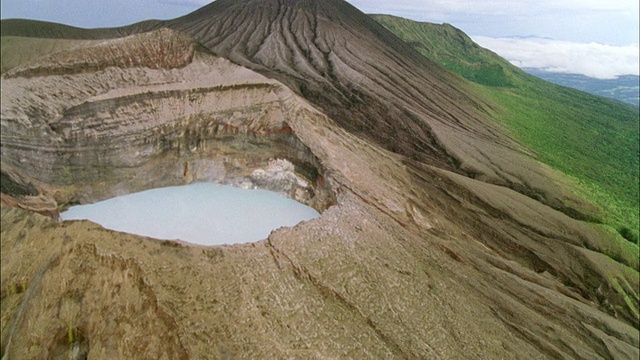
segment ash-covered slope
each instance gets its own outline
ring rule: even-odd
[[[465,82],[428,60],[372,19],[344,1],[281,0],[255,1],[219,0],[188,15],[163,24],[192,36],[214,52],[282,82],[307,99],[346,129],[372,140],[384,148],[411,158],[489,182],[509,187],[527,195],[539,199],[574,216],[589,217],[587,207],[573,202],[577,199],[558,191],[550,176],[533,161],[528,153],[496,126],[487,113],[491,105],[480,101]]]
[[[11,358],[53,358],[85,353],[90,358],[567,358],[638,358],[638,259],[623,246],[629,242],[601,227],[572,218],[508,187],[528,193],[554,185],[553,175],[493,125],[463,81],[427,61],[343,1],[218,1],[195,13],[164,24],[183,31],[182,35],[167,29],[104,42],[82,44],[18,66],[2,76],[2,318],[2,352]],[[55,213],[58,207],[151,187],[194,181],[242,182],[275,189],[324,211],[319,219],[275,231],[265,241],[238,246],[206,248],[112,232],[87,222],[60,223],[18,208]],[[271,158],[287,159],[296,170],[265,182],[251,175],[267,167]],[[304,179],[305,188],[280,183],[279,179]],[[202,41],[198,43],[184,33],[193,33]]]

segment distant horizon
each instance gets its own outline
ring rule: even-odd
[[[574,73],[602,79],[614,78],[621,75],[640,75],[640,60],[638,6],[638,0],[610,0],[606,4],[592,0],[543,0],[533,3],[527,0],[502,0],[482,1],[460,0],[431,0],[427,1],[401,0],[386,2],[379,0],[352,0],[348,2],[367,14],[387,14],[422,22],[447,23],[462,30],[480,45],[493,51],[520,67],[544,68],[553,71]],[[134,2],[126,0],[106,0],[98,2],[87,0],[0,0],[1,19],[18,18],[53,22],[83,28],[118,27],[146,20],[168,20],[185,15],[212,2],[208,0],[141,0]]]

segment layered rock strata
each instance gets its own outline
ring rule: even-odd
[[[175,32],[166,29],[140,36],[106,41],[90,47],[57,54],[11,71],[3,78],[2,107],[2,175],[9,179],[27,179],[59,203],[83,203],[147,188],[194,181],[210,181],[236,183],[249,182],[248,186],[273,187],[263,180],[253,182],[255,170],[268,168],[270,160],[285,159],[295,167],[286,171],[298,174],[303,180],[292,179],[285,193],[321,210],[333,201],[330,189],[317,185],[323,171],[318,159],[297,137],[292,127],[297,125],[294,113],[303,101],[280,84],[211,54],[191,40]],[[136,57],[148,51],[148,56]]]

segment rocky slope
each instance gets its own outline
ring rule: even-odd
[[[578,198],[566,192],[553,173],[491,122],[484,104],[466,92],[464,82],[421,57],[346,3],[336,1],[217,1],[195,13],[163,24],[183,32],[161,29],[138,35],[81,44],[10,69],[2,77],[1,125],[2,129],[2,353],[8,358],[216,358],[638,358],[638,259],[624,248],[626,241],[598,226],[571,218],[557,208],[577,217],[588,212]],[[323,212],[320,218],[276,231],[262,242],[237,246],[203,247],[112,232],[86,221],[59,222],[33,212],[55,215],[58,208],[152,187],[195,181],[223,182],[276,189]]]

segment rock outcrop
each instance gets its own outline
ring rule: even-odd
[[[486,118],[484,106],[458,88],[463,83],[399,44],[388,45],[394,38],[342,1],[218,1],[198,12],[165,24],[200,36],[202,46],[186,35],[165,29],[129,37],[86,43],[12,69],[2,77],[1,131],[3,204],[1,208],[2,351],[5,358],[50,358],[74,356],[92,358],[469,358],[638,358],[638,261],[619,235],[556,210],[568,204],[581,210],[580,200],[564,191],[552,174]],[[323,212],[319,218],[272,232],[265,241],[237,246],[204,247],[113,232],[86,221],[61,222],[35,213],[139,190],[193,181],[216,181],[278,190]],[[374,49],[372,62],[357,62],[366,42]],[[551,189],[540,202],[531,195],[542,188]],[[257,18],[266,26],[247,26]]]

